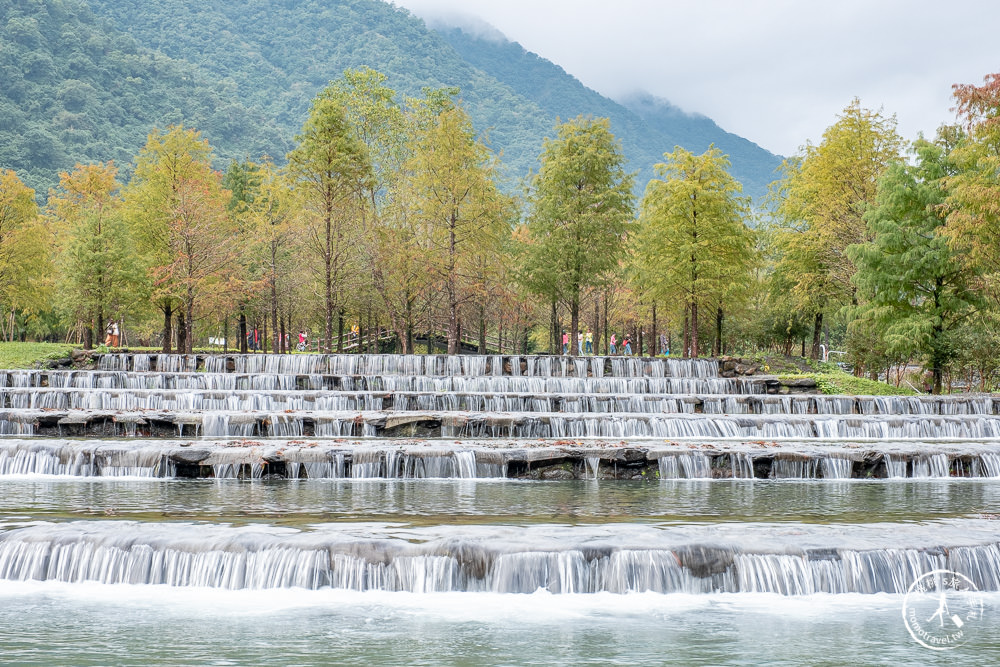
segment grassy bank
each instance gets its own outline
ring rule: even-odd
[[[22,342],[0,342],[0,368],[9,369],[32,368],[39,362],[51,359],[66,358],[75,346],[67,344]]]
[[[841,369],[834,364],[827,363],[811,364],[810,372],[800,372],[787,374],[779,373],[780,378],[791,379],[807,377],[814,379],[819,390],[824,394],[849,395],[914,395],[918,393],[908,386],[904,384],[899,387],[883,382],[857,377]]]

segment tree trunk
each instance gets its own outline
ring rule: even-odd
[[[683,328],[683,341],[682,358],[689,358],[690,344],[689,312],[689,305],[685,310],[685,314]]]
[[[603,302],[603,320],[604,342],[604,353],[606,356],[610,354],[609,342],[610,338],[608,319],[608,302],[607,293],[606,291],[602,294]]]
[[[698,322],[698,304],[696,300],[692,300],[691,305],[691,356],[696,359],[699,355]]]
[[[168,355],[171,351],[172,339],[172,307],[169,301],[160,307],[164,315],[163,328],[162,352]]]
[[[460,352],[460,340],[457,283],[457,238],[456,234],[457,216],[453,210],[449,220],[449,250],[447,287],[449,315],[448,338],[448,345],[447,354],[452,355]]]
[[[486,325],[485,306],[480,303],[479,310],[479,354],[487,354],[486,331]],[[498,353],[503,351],[498,350]]]
[[[189,294],[186,305],[185,330],[185,353],[189,354],[193,353],[193,319],[194,299],[192,294]]]
[[[570,344],[570,355],[575,357],[578,353],[578,349],[580,345],[578,336],[579,324],[579,290],[575,288],[571,302],[571,311]]]
[[[412,309],[413,299],[408,297],[406,302],[405,319],[405,338],[404,353],[412,354],[414,350],[413,318]]]
[[[324,277],[325,323],[324,333],[325,339],[325,353],[333,353],[333,317],[335,308],[333,290],[333,257],[332,238],[333,232],[332,228],[333,206],[332,197],[328,192],[325,211],[324,266],[325,273]]]
[[[552,349],[552,354],[559,354],[562,352],[560,331],[557,318],[557,305],[555,300],[551,301],[550,322],[550,326]]]
[[[96,313],[95,324],[95,330],[98,336],[102,342],[106,339],[103,337],[106,327],[105,325],[103,309],[99,307]],[[12,332],[12,340],[13,338],[13,330]]]
[[[813,360],[818,360],[820,356],[821,335],[823,326],[823,312],[816,312],[814,319],[814,324],[813,339],[810,357]]]
[[[427,332],[426,337],[427,341],[426,350],[426,354],[433,354],[433,318],[431,311],[430,305],[428,302],[427,315]]]
[[[933,380],[932,389],[933,394],[938,395],[942,393],[943,373],[943,369],[945,361],[945,356],[942,349],[943,329],[943,325],[939,322],[933,327],[932,342],[932,353],[931,357],[932,365],[932,376]],[[935,292],[935,312],[938,312],[938,292]],[[937,282],[939,290],[942,286],[943,280],[938,277]]]
[[[716,318],[716,333],[713,353],[716,357],[721,356],[722,352],[723,321],[724,315],[722,307],[720,305],[717,309]]]
[[[343,308],[338,309],[338,321],[337,336],[336,351],[338,354],[342,353],[343,347],[344,317],[345,312]],[[328,342],[327,348],[332,350],[332,346]],[[358,342],[358,347],[360,347],[360,338]],[[359,332],[359,339],[360,337],[360,330]]]
[[[276,283],[276,274],[275,265],[274,252],[272,249],[272,272],[270,281],[271,303],[271,330],[276,333],[279,331],[278,320],[278,307]],[[276,354],[279,353],[280,347],[283,343],[283,339],[277,335],[272,342],[272,352]]]
[[[594,322],[592,338],[593,338],[592,349],[592,354],[597,355],[599,353],[601,326],[600,317],[600,297],[595,292],[594,297]]]
[[[657,321],[657,312],[655,300],[652,305],[652,329],[651,333],[652,339],[652,343],[650,346],[650,357],[656,356],[661,351],[657,349],[659,346],[659,339]]]
[[[693,252],[690,258],[691,276],[690,294],[691,312],[691,356],[695,358],[699,357],[698,318],[698,302],[697,298],[698,278],[698,267],[697,258]],[[696,207],[692,214],[692,237],[693,245],[697,245],[698,237],[698,210]]]
[[[185,314],[183,310],[179,310],[177,317],[177,333],[176,352],[184,354],[187,344],[186,338],[187,330],[185,319]]]
[[[245,308],[246,307],[241,305],[239,316],[238,330],[240,343],[239,345],[239,349],[242,354],[246,354],[248,351],[247,330],[247,322]]]

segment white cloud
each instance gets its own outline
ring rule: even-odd
[[[1000,23],[1000,3],[954,0],[945,5],[931,0],[841,0],[825,3],[803,0],[615,0],[394,0],[420,17],[467,14],[489,22],[513,41],[559,65],[593,89],[611,97],[642,89],[690,111],[706,114],[725,128],[780,154],[790,154],[808,140],[815,142],[854,96],[865,106],[897,114],[900,132],[910,140],[920,131],[931,136],[939,124],[953,121],[951,94],[952,83],[979,83],[986,73],[1000,70],[994,27]]]

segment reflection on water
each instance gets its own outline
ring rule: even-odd
[[[457,522],[467,523],[608,522],[784,521],[865,523],[973,516],[1000,508],[1000,484],[976,480],[940,480],[868,482],[682,480],[644,483],[579,481],[532,482],[455,480],[366,480],[264,481],[60,479],[6,479],[0,501],[0,516],[66,518],[114,516],[147,520],[198,519],[236,523],[259,520],[294,524],[320,521],[397,520],[421,524]]]

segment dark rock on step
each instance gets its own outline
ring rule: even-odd
[[[169,455],[170,460],[176,463],[196,464],[208,458],[210,454],[209,450],[199,449],[185,449],[173,449]]]
[[[647,463],[647,454],[646,450],[632,447],[627,447],[616,450],[614,460],[627,464],[637,464],[641,465]]]
[[[539,476],[540,479],[549,480],[571,480],[576,478],[576,476],[572,470],[562,467],[553,467],[541,470]]]
[[[673,550],[681,565],[691,571],[692,575],[698,578],[707,578],[713,575],[726,572],[734,564],[734,550],[728,547],[704,546],[699,545],[682,547]]]

